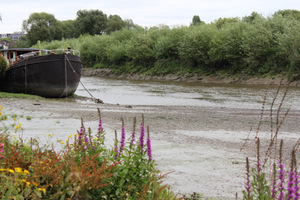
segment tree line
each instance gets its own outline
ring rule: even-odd
[[[22,26],[23,31],[27,33],[26,37],[21,40],[17,46],[31,46],[37,43],[38,40],[43,41],[48,41],[65,39],[72,38],[77,38],[81,35],[85,34],[94,35],[110,34],[111,32],[125,28],[134,28],[138,27],[131,19],[127,19],[123,20],[120,16],[116,15],[111,15],[107,16],[106,14],[99,10],[79,10],[77,13],[77,18],[74,20],[69,20],[61,21],[57,20],[53,14],[43,12],[39,13],[32,13],[27,20],[24,20]]]
[[[206,24],[194,16],[193,21],[189,27],[183,27],[171,28],[167,27],[161,28],[154,27],[150,28],[123,29],[109,34],[87,35],[71,40],[54,41],[50,43],[43,43],[43,48],[58,48],[69,45],[73,48],[80,49],[82,61],[86,67],[111,68],[116,72],[123,73],[143,73],[152,75],[175,74],[191,74],[196,73],[206,75],[219,73],[226,76],[226,74],[265,75],[279,74],[283,72],[300,75],[300,11],[292,10],[283,10],[275,13],[269,17],[265,17],[255,12],[248,16],[241,18],[220,18],[211,23]]]

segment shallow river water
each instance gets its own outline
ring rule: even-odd
[[[85,88],[80,84],[76,92],[77,95],[90,97],[89,93],[84,89],[87,88],[93,96],[102,100],[106,103],[112,104],[131,105],[156,105],[177,106],[181,105],[188,106],[217,107],[257,109],[261,107],[266,91],[267,86],[232,85],[226,84],[209,84],[157,81],[142,81],[91,77],[82,77],[82,82]],[[288,93],[285,103],[286,106],[291,106],[291,109],[300,110],[300,88],[290,87]],[[278,87],[269,87],[268,92],[267,99],[266,105],[270,105]],[[281,89],[281,95],[277,100],[279,102],[285,89]]]

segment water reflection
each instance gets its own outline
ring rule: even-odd
[[[263,101],[266,90],[266,86],[255,86],[235,85],[213,84],[188,83],[180,82],[141,81],[126,80],[94,77],[82,77],[82,81],[86,88],[97,98],[102,99],[105,103],[127,105],[167,105],[194,106],[217,107],[242,108],[249,108],[260,109]],[[291,107],[298,110],[300,109],[299,94],[299,88],[294,88],[290,87],[285,104],[286,107]],[[266,106],[271,104],[273,98],[276,92],[277,87],[269,88]],[[80,84],[76,92],[77,95],[85,96],[89,97],[89,95]],[[281,96],[279,96],[277,102],[281,100]]]

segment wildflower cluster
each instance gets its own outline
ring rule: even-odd
[[[129,148],[131,151],[135,149],[139,151],[139,154],[144,155],[145,155],[144,149],[145,143],[145,131],[144,120],[142,120],[142,122],[140,126],[140,135],[138,143],[136,143],[135,138],[135,127],[136,119],[134,119],[134,125],[133,130],[131,133],[131,138],[129,144]],[[114,147],[115,155],[115,159],[117,159],[120,155],[124,149],[126,140],[126,135],[125,130],[124,119],[122,119],[121,136],[120,142],[119,141],[117,137],[117,132],[115,132],[115,143]],[[149,127],[148,126],[148,131],[146,143],[146,147],[147,147],[146,151],[148,158],[149,161],[152,161],[152,157],[151,140],[149,131]],[[138,145],[135,147],[134,149],[134,145]],[[120,144],[120,148],[119,146],[119,142]]]
[[[30,172],[28,170],[20,168],[21,167],[15,167],[14,169],[8,168],[0,168],[0,173],[2,178],[0,180],[0,189],[1,187],[0,195],[1,199],[5,199],[5,197],[14,196],[21,196],[25,198],[26,199],[37,198],[41,198],[43,194],[44,195],[46,194],[46,190],[44,187],[40,187],[38,183],[31,180]]]
[[[270,185],[268,181],[263,172],[263,167],[261,162],[257,159],[256,169],[254,167],[250,173],[249,166],[249,162],[247,157],[246,161],[247,171],[246,176],[245,190],[243,192],[243,199],[247,200],[258,199],[286,200],[296,200],[300,199],[299,177],[294,156],[292,156],[292,160],[290,169],[287,173],[287,171],[281,157],[281,152],[280,157],[277,163],[277,168],[275,162],[273,165],[273,179]],[[251,176],[252,174],[252,181],[250,181]]]
[[[161,185],[161,181],[164,177],[160,173],[155,167],[155,163],[152,157],[151,144],[148,127],[147,150],[140,151],[144,148],[144,137],[145,131],[143,122],[140,130],[141,136],[137,142],[135,130],[136,118],[134,122],[134,127],[130,138],[126,141],[126,130],[124,120],[122,120],[121,137],[119,142],[116,134],[116,142],[115,149],[109,149],[104,145],[105,137],[105,133],[101,116],[98,109],[99,117],[98,127],[93,138],[91,128],[86,129],[82,121],[80,129],[76,134],[72,134],[65,140],[57,140],[62,146],[61,150],[57,152],[52,148],[39,147],[39,142],[32,137],[28,143],[20,138],[10,139],[10,135],[4,135],[0,132],[0,155],[2,155],[0,161],[0,199],[12,199],[16,197],[19,199],[155,199],[160,196],[163,199],[176,199],[173,193],[168,191],[164,185]],[[12,126],[16,132],[21,126],[21,124]],[[23,141],[17,142],[18,139]],[[74,141],[70,140],[74,137]]]

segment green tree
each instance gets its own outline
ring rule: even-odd
[[[120,16],[116,15],[110,15],[107,21],[106,26],[107,24],[105,31],[108,35],[109,34],[114,31],[121,30],[124,26],[125,28],[125,23]]]
[[[34,13],[29,16],[29,19],[23,21],[23,30],[27,32],[27,39],[30,45],[32,45],[36,44],[38,40],[43,41],[50,41],[54,39],[61,39],[61,30],[58,22],[54,16],[54,15],[47,13],[43,12],[41,13]]]
[[[244,61],[247,66],[246,73],[253,74],[262,74],[267,73],[271,71],[270,67],[275,66],[276,56],[276,52],[278,48],[276,48],[277,45],[274,39],[274,35],[270,25],[269,21],[261,20],[256,20],[256,22],[245,27],[243,34],[243,42],[242,47],[246,56]]]
[[[107,15],[102,12],[103,11],[97,10],[80,10],[77,12],[76,25],[76,26],[79,32],[77,34],[82,35],[80,34],[85,34],[87,33],[91,35],[102,35],[104,32],[106,28],[107,19]]]
[[[142,27],[136,24],[135,25],[132,19],[126,19],[122,21],[124,21],[124,28],[129,29],[134,29],[141,28],[142,30]]]
[[[194,15],[192,21],[192,25],[198,26],[196,25],[201,25],[202,22],[199,16],[200,15]]]
[[[223,25],[218,30],[212,39],[211,46],[209,53],[211,63],[219,70],[229,70],[234,73],[240,72],[244,67],[244,63],[243,59],[245,56],[244,49],[242,45],[244,42],[244,34],[245,27],[250,24],[241,21],[233,23],[227,23]]]
[[[284,17],[290,17],[294,18],[298,20],[300,20],[300,11],[296,10],[287,9],[285,10],[280,10],[277,12],[275,12],[274,16],[276,15],[280,15]]]
[[[133,36],[129,42],[128,52],[128,56],[133,62],[133,63],[137,65],[150,66],[154,63],[154,52],[153,50],[154,46],[154,42],[149,36],[146,32],[144,33],[140,33],[136,35]]]
[[[75,20],[67,20],[65,21],[60,21],[60,25],[62,30],[62,37],[66,39],[69,38],[75,38],[76,36],[76,31]]]
[[[207,25],[198,27],[193,26],[189,28],[189,30],[186,34],[182,36],[182,40],[180,41],[178,49],[180,58],[186,63],[188,63],[191,67],[198,68],[202,68],[200,69],[211,71],[210,66],[209,68],[210,57],[208,53],[211,48],[211,43],[212,39],[217,32],[218,31],[215,25],[211,24]]]
[[[12,38],[6,37],[8,38],[0,38],[0,41],[5,41],[12,42]]]
[[[256,20],[263,18],[261,15],[256,12],[252,12],[250,16],[247,16],[243,17],[243,21],[249,23],[255,23]]]
[[[235,23],[241,20],[238,19],[240,18],[234,17],[236,18],[220,18],[214,21],[216,22],[214,22],[218,28],[221,28],[225,25],[231,23]]]
[[[30,47],[30,46],[25,36],[20,37],[16,42],[15,41],[14,48],[26,48]]]

